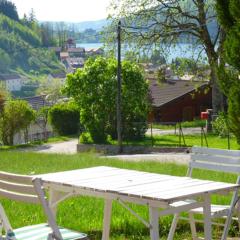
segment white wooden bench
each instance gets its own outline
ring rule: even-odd
[[[192,149],[191,158],[187,174],[188,177],[192,177],[193,169],[203,169],[223,172],[236,174],[236,183],[240,184],[240,150],[226,150],[209,148],[193,147]],[[240,207],[238,191],[236,190],[233,194],[232,199],[230,205],[211,205],[211,212],[212,224],[220,225],[224,226],[223,234],[221,240],[226,240],[228,232],[232,219],[238,220],[239,227],[240,229]],[[200,221],[195,219],[194,218],[194,214],[203,214],[203,208],[196,208],[188,212],[189,218],[180,217],[180,214],[176,214],[174,217],[169,234],[168,239],[169,240],[173,239],[174,233],[179,219],[189,219],[193,240],[201,239],[197,237],[195,222]],[[219,218],[225,218],[226,219],[224,224],[220,224],[219,222],[215,222],[212,220]],[[182,201],[174,203],[173,205],[185,205],[190,201],[194,202],[194,200],[187,201]],[[236,218],[232,216],[236,212]],[[209,172],[206,173],[209,174]]]

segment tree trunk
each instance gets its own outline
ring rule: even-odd
[[[213,115],[216,115],[219,111],[223,111],[224,109],[224,100],[223,94],[220,90],[218,83],[218,79],[217,72],[219,55],[217,51],[215,50],[215,46],[216,42],[214,42],[211,38],[209,31],[207,27],[207,20],[205,9],[205,4],[203,0],[197,0],[197,5],[199,13],[199,23],[201,24],[200,29],[201,29],[200,33],[206,52],[211,71],[210,79],[210,83],[212,88],[212,103]],[[224,36],[221,29],[219,27],[218,32],[219,30],[220,40],[220,46],[221,48],[222,44],[221,40]]]
[[[211,79],[212,95],[212,103],[213,115],[219,114],[217,113],[220,111],[224,111],[224,96],[222,92],[221,93],[220,88],[218,84],[217,70],[216,67],[209,66],[211,67]]]

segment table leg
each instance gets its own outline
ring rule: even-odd
[[[159,240],[159,209],[155,207],[149,207],[150,224],[150,234],[151,240]]]
[[[104,213],[103,226],[102,240],[109,240],[110,230],[111,219],[112,205],[112,200],[110,199],[105,199]]]
[[[49,194],[49,206],[56,221],[57,205],[57,204],[55,205],[56,202],[60,199],[61,199],[62,195],[62,193],[54,190],[52,189],[50,189]]]
[[[211,218],[211,202],[210,195],[206,194],[204,197],[204,204],[203,208],[204,218],[204,230],[205,240],[212,240],[212,235]]]

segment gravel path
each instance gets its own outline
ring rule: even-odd
[[[105,158],[113,158],[125,161],[151,161],[164,162],[168,162],[180,164],[188,164],[188,163],[190,159],[190,155],[185,153],[152,153],[150,154],[140,154],[124,155],[104,156],[101,157]],[[58,143],[44,144],[44,145],[32,148],[22,149],[22,151],[27,151],[43,153],[67,154],[73,154],[77,153],[77,149],[76,144],[77,146],[78,140],[76,139],[68,141]]]
[[[57,143],[52,143],[46,144],[39,146],[31,148],[23,149],[23,151],[29,151],[43,153],[49,153],[66,154],[73,154],[77,153],[77,145],[78,141],[77,139],[73,139],[73,140]]]

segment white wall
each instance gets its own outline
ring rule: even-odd
[[[21,78],[17,79],[6,80],[6,87],[8,91],[20,91],[22,87],[22,82]]]

